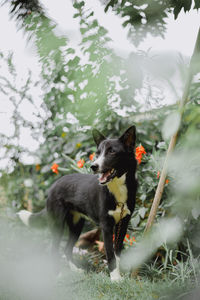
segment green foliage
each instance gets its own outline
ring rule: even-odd
[[[4,72],[9,74],[6,76],[0,75],[0,91],[5,98],[8,99],[10,110],[12,112],[11,117],[11,131],[9,136],[5,134],[1,133],[0,137],[1,139],[1,146],[4,147],[4,156],[10,160],[7,171],[10,172],[14,166],[18,166],[21,156],[25,153],[31,154],[29,149],[18,144],[24,127],[30,132],[34,127],[36,135],[38,128],[38,123],[35,124],[24,116],[22,110],[22,106],[28,104],[30,108],[34,112],[36,112],[36,107],[34,103],[33,99],[29,91],[37,85],[36,81],[33,85],[32,78],[30,70],[25,80],[21,80],[20,85],[17,86],[18,78],[12,59],[12,53],[5,56],[1,53],[0,57],[1,63],[2,68],[4,68]]]
[[[1,171],[2,175],[0,182],[6,194],[7,205],[17,210],[21,207],[37,210],[44,206],[47,191],[50,185],[60,176],[73,172],[88,173],[90,168],[89,154],[96,152],[91,132],[92,127],[96,127],[107,136],[118,136],[132,124],[136,124],[137,130],[136,146],[143,145],[147,153],[138,166],[138,174],[139,186],[137,196],[136,208],[130,223],[129,235],[136,238],[136,244],[141,239],[158,182],[158,173],[162,168],[164,158],[176,119],[171,117],[178,109],[177,105],[163,106],[152,92],[153,86],[149,83],[148,90],[149,102],[144,105],[137,100],[137,94],[144,85],[145,73],[144,65],[154,61],[149,53],[135,52],[127,59],[117,56],[110,47],[108,32],[95,19],[92,11],[85,11],[84,2],[74,2],[75,16],[79,21],[81,41],[77,47],[72,48],[67,38],[55,35],[56,25],[37,10],[23,16],[23,25],[36,47],[41,68],[40,82],[34,82],[30,72],[22,85],[18,85],[19,79],[13,63],[12,55],[5,56],[0,54],[1,63],[6,65],[8,75],[0,75],[0,90],[3,95],[8,97],[13,109],[11,122],[14,128],[11,137],[1,134],[1,141],[4,151],[4,156],[9,159],[8,169]],[[199,254],[200,243],[198,237],[200,212],[199,201],[200,160],[199,153],[199,114],[199,79],[191,85],[190,100],[186,107],[176,150],[170,161],[169,172],[162,200],[158,210],[157,221],[165,216],[178,215],[184,222],[184,232],[180,244],[171,246],[165,244],[157,253],[157,258],[168,283],[172,281],[182,289],[190,275],[194,276],[194,261],[190,253]],[[140,24],[139,30],[131,27],[136,42],[142,39],[146,29],[154,34],[162,33],[165,27],[164,21],[168,12],[173,10],[176,18],[183,7],[186,12],[191,8],[191,2],[160,1],[158,7],[154,2],[148,6],[143,6],[148,1],[131,1],[122,1],[119,5],[116,0],[108,3],[119,14],[130,17],[124,26]],[[36,110],[37,121],[26,120],[19,107],[27,101],[32,111],[35,107],[31,89],[36,86],[40,86],[42,91],[42,112]],[[37,153],[32,153],[28,147],[22,147],[19,141],[22,128],[29,129],[32,136],[40,143]],[[100,291],[97,296],[107,298],[104,292],[106,284],[109,290],[109,297],[117,293],[103,276],[93,283]],[[155,292],[151,282],[141,281],[145,291],[144,299]],[[38,161],[30,165],[23,164],[23,154],[36,157]],[[132,280],[126,286],[131,296],[136,290],[140,299],[140,287],[131,288]],[[53,163],[59,164],[58,175],[54,174],[50,168]],[[149,262],[150,273],[161,275],[156,263],[153,271]],[[185,265],[182,253],[189,253],[191,257]],[[85,159],[84,168],[78,168],[77,163],[80,159]],[[87,285],[91,280],[90,273],[83,288],[87,290]],[[124,289],[119,292],[121,299],[128,292]],[[151,104],[153,100],[160,108],[152,109]],[[127,243],[126,248],[136,247]],[[200,5],[195,0],[195,9]],[[172,267],[167,270],[169,261]],[[161,295],[156,292],[156,298]],[[147,112],[147,105],[151,109]],[[146,19],[146,24],[141,20]],[[120,116],[124,112],[125,117]],[[90,289],[92,296],[94,291]],[[169,84],[169,73],[167,79]]]
[[[62,274],[58,279],[52,272],[52,260],[49,254],[49,249],[50,237],[47,231],[40,231],[25,227],[15,220],[8,220],[1,215],[0,224],[0,240],[1,244],[0,253],[0,279],[0,299],[18,299],[23,300],[32,298],[43,299],[78,299],[78,298],[95,300],[100,298],[103,299],[135,299],[135,298],[147,300],[152,299],[171,299],[193,294],[198,286],[195,281],[195,276],[199,276],[199,260],[192,261],[193,257],[188,254],[185,263],[181,261],[170,262],[165,270],[163,267],[158,268],[155,263],[144,265],[138,276],[131,277],[129,274],[123,274],[123,281],[119,283],[112,283],[105,268],[100,272],[85,272],[81,274],[70,271],[64,259],[61,260]],[[196,271],[194,272],[194,261]],[[12,277],[12,284],[9,283]]]
[[[23,28],[23,22],[28,16],[32,14],[32,12],[37,13],[42,16],[44,13],[43,9],[38,0],[15,0],[11,1],[3,0],[2,3],[5,4],[9,3],[10,7],[10,11],[9,12],[12,18],[14,18],[17,22],[20,28]]]
[[[87,157],[95,150],[91,135],[91,126],[96,126],[106,134],[110,134],[111,130],[113,135],[119,135],[118,130],[130,126],[129,120],[120,119],[114,108],[120,109],[128,105],[139,106],[134,99],[135,88],[141,86],[141,78],[133,87],[131,72],[127,72],[128,62],[117,56],[108,46],[109,38],[107,32],[94,18],[92,12],[85,12],[83,2],[74,6],[77,10],[75,17],[80,19],[80,31],[82,38],[79,49],[77,50],[67,46],[67,38],[57,37],[54,31],[55,25],[47,18],[37,13],[32,13],[25,18],[24,25],[31,38],[36,44],[41,66],[41,82],[33,83],[30,74],[23,88],[14,88],[17,76],[10,56],[6,59],[7,67],[10,71],[12,76],[9,80],[2,76],[1,90],[7,95],[11,89],[14,96],[11,100],[17,108],[13,113],[13,123],[15,130],[11,138],[2,135],[3,146],[7,149],[5,153],[10,159],[10,171],[22,162],[22,154],[27,153],[31,155],[29,149],[24,149],[20,146],[13,143],[14,139],[19,140],[22,128],[30,128],[32,136],[37,140],[42,136],[45,141],[34,155],[39,162],[41,177],[40,181],[46,183],[41,187],[43,193],[54,179],[54,175],[46,181],[49,176],[50,168],[55,160],[62,167],[66,167],[66,160],[61,154],[68,154],[77,161],[83,156]],[[29,93],[32,84],[41,86],[43,93],[42,113],[37,111],[37,122],[33,123],[24,119],[19,112],[19,104],[23,105],[23,101],[28,100],[31,104],[35,103]],[[19,192],[18,202],[23,204],[23,198]],[[37,198],[37,193],[34,193],[33,198]],[[13,198],[9,192],[8,197]],[[115,93],[118,88],[119,93]],[[72,168],[68,168],[69,173]],[[16,149],[15,154],[12,153]]]
[[[128,0],[122,1],[114,0],[106,1],[105,12],[111,7],[114,12],[126,21],[122,22],[124,27],[129,26],[129,32],[128,34],[134,44],[137,45],[145,38],[148,33],[154,36],[161,36],[163,37],[166,30],[166,19],[168,18],[169,14],[173,12],[175,20],[177,19],[179,14],[183,8],[185,13],[192,9],[192,0],[164,0],[160,1],[154,0]],[[193,9],[197,9],[200,8],[200,1],[196,0]]]
[[[35,41],[37,46],[39,56],[41,61],[44,98],[43,108],[47,113],[47,117],[44,122],[44,134],[46,142],[40,149],[38,153],[43,159],[45,164],[49,164],[53,162],[56,153],[61,152],[74,156],[76,152],[76,145],[81,143],[83,151],[91,152],[88,148],[88,140],[92,140],[90,131],[87,138],[84,132],[90,130],[91,126],[101,126],[101,130],[107,122],[108,132],[114,125],[116,133],[119,129],[120,125],[123,121],[117,119],[117,113],[113,111],[113,107],[122,108],[125,104],[139,106],[134,99],[134,92],[135,88],[141,86],[141,80],[137,80],[137,84],[132,85],[132,74],[127,72],[128,63],[120,57],[116,56],[112,50],[108,47],[109,38],[106,31],[94,18],[92,12],[84,12],[84,4],[82,3],[73,5],[77,10],[75,17],[80,19],[80,31],[82,39],[80,45],[79,51],[67,46],[67,39],[56,36],[53,30],[54,26],[48,19],[32,13],[26,20],[26,30],[31,32],[32,37]],[[61,157],[57,162],[64,163],[64,161]],[[119,94],[116,94],[117,85],[120,90]],[[74,118],[74,122],[71,122],[70,117]],[[46,155],[47,146],[48,144],[48,155]]]
[[[75,18],[79,18],[80,26],[81,42],[78,50],[68,46],[67,38],[55,36],[55,25],[47,18],[36,13],[27,16],[24,22],[27,31],[36,44],[41,66],[41,84],[43,92],[43,118],[38,112],[38,123],[33,123],[26,121],[18,111],[19,102],[27,98],[32,105],[33,101],[28,92],[32,82],[30,74],[23,88],[13,88],[13,83],[17,75],[12,60],[12,55],[5,59],[12,77],[10,81],[2,76],[2,93],[9,94],[11,89],[16,96],[11,98],[16,108],[13,115],[13,123],[16,127],[12,137],[19,139],[21,126],[30,127],[34,138],[38,139],[39,133],[43,138],[45,142],[40,145],[36,155],[40,162],[35,166],[24,167],[21,162],[21,153],[29,151],[13,144],[13,139],[3,136],[6,153],[10,157],[14,170],[11,175],[4,175],[2,181],[8,192],[7,197],[12,202],[14,188],[10,188],[7,184],[17,185],[14,195],[17,206],[27,206],[27,189],[34,209],[39,209],[45,200],[46,191],[57,176],[74,171],[89,172],[89,154],[95,152],[95,148],[91,133],[91,127],[96,127],[106,135],[119,136],[132,122],[137,124],[137,145],[142,144],[147,152],[138,168],[139,187],[137,197],[136,209],[131,223],[133,228],[138,229],[137,240],[146,223],[158,181],[157,174],[161,170],[166,149],[169,142],[163,140],[161,129],[162,120],[176,110],[176,106],[152,110],[147,114],[138,112],[143,106],[135,100],[135,91],[141,89],[143,76],[142,61],[148,59],[147,53],[132,53],[128,60],[118,57],[109,46],[109,39],[107,31],[95,20],[92,12],[84,10],[84,2],[76,2],[74,6],[76,10]],[[172,189],[174,178],[174,174],[170,172],[163,197],[163,201],[158,212],[158,217],[167,214],[171,208]],[[193,121],[198,99],[198,83],[193,83],[191,90],[191,95],[193,111],[189,109],[188,117]],[[130,65],[136,63],[140,80],[135,82]],[[34,183],[32,189],[24,187],[24,179],[28,177],[29,172]],[[59,166],[59,175],[52,174],[51,166],[55,161]],[[79,169],[76,162],[83,158],[86,162],[84,168]],[[118,114],[119,110],[126,110],[126,118],[121,118]],[[24,174],[15,182],[16,173],[23,169]],[[183,132],[191,126],[184,121]],[[13,100],[19,94],[20,100]]]
[[[172,12],[176,20],[183,9],[185,13],[193,9],[200,9],[200,0],[194,0],[194,4],[192,7],[192,0],[163,0],[159,1],[155,0],[109,0],[105,1],[101,0],[101,1],[105,6],[105,13],[110,8],[118,15],[124,20],[123,25],[125,27],[129,26],[129,31],[128,35],[129,37],[135,45],[138,45],[146,36],[149,33],[154,36],[159,36],[163,37],[166,30],[166,20]],[[25,1],[16,0],[11,2],[5,0],[4,3],[9,2],[10,6],[10,12],[11,16],[22,22],[22,27],[27,25],[23,24],[23,22],[29,16],[33,13],[37,13],[40,18],[43,17],[46,19],[44,9],[42,8],[37,0]],[[79,10],[83,8],[85,3],[84,1],[78,1],[74,3],[74,7]],[[78,13],[74,16],[76,17],[80,14]],[[82,33],[85,31],[82,29]]]

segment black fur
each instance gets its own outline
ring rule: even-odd
[[[79,212],[87,216],[96,222],[102,230],[109,270],[112,271],[116,266],[113,243],[113,232],[117,232],[118,227],[115,223],[114,218],[108,214],[108,210],[115,210],[116,206],[116,199],[109,191],[106,185],[101,185],[98,179],[98,175],[74,174],[63,176],[55,182],[49,190],[47,202],[47,212],[50,217],[50,228],[53,234],[53,252],[57,252],[65,225],[66,223],[69,228],[69,237],[66,249],[66,256],[72,262],[72,253],[73,247],[78,239],[84,224],[84,219],[82,216],[76,224],[73,222],[73,211]],[[105,153],[105,158],[103,166],[99,169],[95,169],[96,172],[105,172],[113,167],[116,171],[116,176],[119,177],[126,173],[126,185],[128,192],[127,205],[132,215],[135,205],[137,182],[135,178],[136,166],[135,153],[134,149],[135,141],[135,127],[131,126],[119,139],[107,139],[100,133],[96,130],[92,132],[98,147],[97,154],[101,154],[104,149]],[[124,238],[131,215],[127,215],[122,220],[121,228],[116,250],[116,254],[119,256],[122,249]]]

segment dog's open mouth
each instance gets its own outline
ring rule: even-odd
[[[99,178],[100,185],[101,184],[105,184],[112,180],[116,175],[116,170],[114,169],[109,169],[111,170],[107,170],[104,172],[100,173]]]

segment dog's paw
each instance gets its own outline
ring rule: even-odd
[[[122,278],[120,274],[118,269],[117,268],[115,269],[111,272],[110,273],[110,277],[112,282],[119,282],[123,279]]]
[[[29,226],[29,221],[30,217],[32,214],[32,213],[26,210],[22,210],[16,213],[16,214],[23,223],[27,226]]]

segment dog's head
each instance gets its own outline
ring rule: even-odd
[[[135,126],[131,126],[130,128],[126,130],[124,134],[120,137],[116,139],[108,139],[96,129],[93,130],[93,138],[97,145],[96,158],[91,167],[94,173],[99,173],[99,180],[100,184],[105,184],[111,181],[115,177],[120,177],[129,170],[131,166],[136,164],[134,150],[136,135],[136,131]]]

